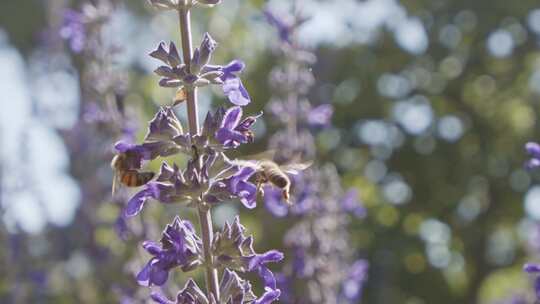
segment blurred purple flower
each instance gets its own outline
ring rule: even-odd
[[[365,208],[359,200],[358,197],[359,194],[357,189],[353,188],[349,190],[348,190],[342,198],[341,201],[341,205],[344,211],[346,212],[350,212],[355,216],[358,218],[364,218],[367,214],[367,212]]]
[[[149,253],[154,256],[144,267],[137,276],[137,280],[140,285],[147,286],[155,285],[162,286],[167,280],[169,271],[173,268],[180,267],[184,271],[188,271],[193,269],[202,263],[201,250],[202,242],[196,234],[192,224],[188,221],[175,217],[173,223],[168,225],[162,235],[161,241],[161,246],[157,243],[150,241],[145,241],[143,244],[144,249]]]
[[[117,217],[117,219],[114,224],[114,229],[119,238],[125,241],[128,239],[129,231],[129,229],[126,222],[125,218],[122,213],[121,215]]]
[[[348,275],[342,286],[343,290],[342,292],[344,297],[348,300],[352,302],[358,301],[362,294],[363,285],[367,280],[369,264],[366,260],[361,259],[357,261],[350,267]]]
[[[289,44],[291,43],[290,36],[292,34],[293,28],[285,19],[277,16],[269,10],[265,9],[263,12],[269,24],[275,27],[278,32],[278,35],[280,39],[284,42]]]
[[[70,9],[66,9],[63,13],[63,23],[60,29],[60,36],[68,41],[70,48],[73,52],[78,53],[82,52],[85,46],[86,42],[86,32],[85,17],[83,13]]]
[[[526,168],[530,170],[540,167],[540,144],[539,144],[535,142],[530,142],[526,143],[525,148],[527,152],[531,157],[531,159],[526,162]]]
[[[307,120],[309,125],[313,127],[323,127],[329,125],[331,121],[333,113],[333,109],[332,105],[328,104],[323,104],[311,109],[307,115]]]

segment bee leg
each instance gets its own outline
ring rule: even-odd
[[[257,183],[257,188],[256,193],[262,197],[264,197],[264,190],[262,186],[262,184],[263,184],[261,180],[258,180]]]
[[[290,191],[289,187],[285,187],[284,189],[283,187],[282,193],[282,197],[284,201],[285,201],[287,205],[292,205],[290,201],[290,195],[289,191]]]
[[[115,195],[117,185],[117,181],[118,177],[116,173],[115,173],[113,177],[112,184],[112,188],[111,193],[112,191],[112,197],[116,196]]]

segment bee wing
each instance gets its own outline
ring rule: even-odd
[[[265,151],[250,155],[246,156],[245,159],[256,160],[273,160],[276,153],[277,152],[273,149],[268,149],[270,150],[265,150]]]
[[[230,164],[242,167],[250,167],[256,169],[258,169],[260,166],[258,162],[257,161],[245,160],[236,159],[234,160],[229,160]]]
[[[311,166],[313,162],[311,161],[307,162],[299,163],[293,163],[284,165],[279,168],[283,169],[281,170],[289,174],[296,175],[301,171],[305,170]]]
[[[112,193],[112,197],[114,197],[116,192],[116,190],[118,186],[119,176],[115,169],[112,182],[112,187],[111,191]]]

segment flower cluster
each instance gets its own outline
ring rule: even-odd
[[[167,49],[165,43],[161,42],[156,50],[150,53],[150,56],[159,60],[166,65],[159,66],[154,72],[161,77],[159,84],[163,87],[173,87],[181,89],[191,90],[196,87],[202,87],[212,84],[221,85],[224,93],[233,104],[241,106],[247,105],[250,101],[249,95],[242,83],[238,75],[245,67],[244,63],[238,60],[235,60],[224,66],[214,65],[209,64],[212,54],[218,45],[207,32],[201,43],[200,47],[195,50],[189,68],[186,64],[181,62],[180,57],[175,45],[172,41]]]
[[[162,63],[154,72],[161,77],[159,84],[164,87],[178,88],[177,96],[182,96],[187,105],[190,122],[189,129],[185,131],[175,112],[176,105],[161,107],[149,123],[147,133],[141,143],[118,141],[115,146],[117,156],[113,166],[119,175],[132,176],[128,182],[122,181],[128,186],[142,186],[125,205],[123,216],[129,218],[138,215],[149,201],[157,201],[164,204],[183,204],[196,209],[200,217],[201,233],[197,234],[191,223],[177,216],[163,231],[160,242],[146,241],[141,245],[152,256],[135,277],[141,286],[161,286],[167,283],[172,271],[178,269],[185,272],[198,268],[205,268],[207,293],[190,279],[172,301],[168,296],[155,292],[150,295],[155,303],[190,303],[194,304],[241,303],[265,304],[275,302],[281,294],[275,276],[267,265],[283,260],[283,254],[275,249],[257,254],[253,248],[253,236],[245,236],[245,230],[238,217],[231,224],[227,223],[221,231],[214,232],[211,219],[211,211],[213,207],[226,201],[237,200],[248,209],[255,208],[258,191],[256,183],[257,169],[231,160],[225,154],[254,140],[254,134],[251,129],[261,114],[243,117],[243,106],[250,102],[250,97],[239,76],[245,66],[239,59],[224,65],[214,65],[210,63],[217,44],[207,32],[204,36],[200,46],[190,54],[189,19],[190,10],[196,5],[213,6],[220,1],[197,1],[151,0],[151,4],[157,8],[175,10],[179,13],[183,43],[182,56],[174,43],[162,43],[149,55]],[[207,114],[199,133],[197,122],[197,89],[211,84],[221,86],[225,95],[233,105],[228,109],[221,107]],[[133,182],[140,176],[153,177],[154,172],[141,172],[145,163],[178,154],[186,156],[188,160],[184,168],[162,159],[161,169],[154,178],[145,179],[143,184]],[[241,274],[254,272],[259,276],[264,287],[264,293],[258,297],[253,293],[250,282],[242,278]]]
[[[64,39],[68,41],[71,50],[76,53],[80,53],[87,49],[89,45],[94,42],[92,37],[95,32],[92,28],[97,27],[106,22],[112,10],[112,5],[107,1],[100,1],[98,5],[94,5],[90,3],[84,3],[81,10],[66,9],[64,13],[63,23],[60,29],[60,36]],[[96,47],[100,47],[98,45],[94,45]]]
[[[348,246],[347,224],[351,215],[358,218],[364,218],[367,212],[358,199],[358,193],[355,188],[344,193],[339,182],[340,178],[333,165],[326,165],[320,168],[315,168],[292,177],[294,191],[291,195],[292,207],[287,207],[278,191],[269,187],[265,187],[265,205],[272,214],[278,217],[293,216],[295,224],[285,234],[285,244],[289,250],[291,258],[277,277],[278,285],[282,291],[281,302],[286,303],[357,303],[361,296],[363,285],[367,279],[368,265],[364,259],[354,260],[353,255]],[[266,10],[267,21],[277,29],[280,40],[280,50],[285,58],[285,65],[275,67],[270,74],[270,84],[274,95],[267,106],[268,112],[273,114],[282,127],[269,138],[269,148],[276,151],[275,160],[280,163],[287,163],[299,158],[312,159],[316,157],[315,140],[312,132],[328,126],[331,122],[333,111],[331,104],[321,104],[314,107],[305,97],[316,82],[309,66],[315,62],[315,56],[297,45],[294,36],[296,29],[308,19],[297,16],[282,18]],[[294,294],[293,286],[302,293]]]

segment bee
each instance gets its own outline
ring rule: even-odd
[[[138,187],[143,185],[147,183],[155,176],[155,172],[139,172],[138,170],[129,168],[127,164],[127,155],[124,153],[120,153],[115,155],[111,162],[111,166],[114,172],[112,187],[112,195],[114,196],[117,187],[118,181],[124,185],[128,187]]]
[[[306,162],[300,163],[294,162],[282,165],[280,165],[273,161],[266,159],[260,160],[233,160],[232,164],[246,167],[250,167],[256,170],[255,176],[255,180],[257,187],[257,191],[260,195],[264,195],[263,185],[270,184],[280,189],[281,189],[283,199],[287,204],[291,204],[289,200],[290,200],[291,181],[289,175],[295,175],[311,166],[312,162]]]

